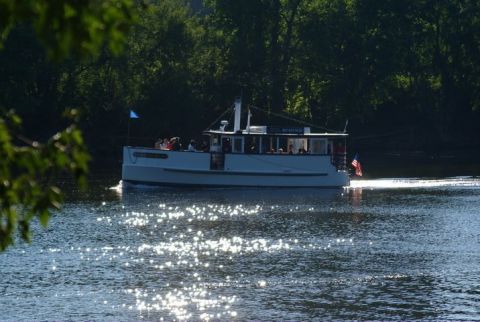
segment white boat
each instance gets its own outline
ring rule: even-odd
[[[337,132],[312,133],[309,127],[290,127],[250,126],[250,112],[245,129],[241,129],[241,99],[236,99],[234,106],[235,116],[233,130],[227,131],[228,121],[222,121],[219,129],[203,131],[209,138],[209,151],[175,151],[144,147],[124,146],[123,151],[122,182],[126,184],[173,185],[188,186],[233,187],[307,187],[337,188],[348,186],[350,182],[346,162],[345,140],[348,134]]]

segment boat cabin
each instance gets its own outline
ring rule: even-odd
[[[247,129],[235,132],[222,129],[205,131],[204,134],[210,137],[210,153],[233,154],[271,154],[291,156],[330,155],[332,162],[338,170],[342,170],[346,168],[346,164],[345,160],[346,156],[345,145],[347,134],[339,133],[311,133],[309,127],[292,127],[284,128],[280,127],[258,126],[252,126]]]
[[[311,133],[309,127],[289,128],[272,127],[264,126],[251,126],[250,128],[239,132],[230,132],[222,130],[212,130],[206,131],[203,133],[210,136],[210,151],[215,152],[257,154],[268,154],[272,153],[279,154],[312,154],[321,155],[330,154],[337,149],[339,145],[343,145],[347,134],[317,133]]]

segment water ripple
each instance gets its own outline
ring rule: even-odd
[[[13,320],[266,320],[479,320],[480,286],[480,257],[479,182],[477,178],[465,177],[436,180],[407,179],[358,180],[352,182],[352,188],[338,191],[254,189],[180,190],[153,189],[122,192],[99,200],[98,196],[70,202],[52,218],[51,226],[46,230],[35,224],[33,245],[19,244],[0,256],[0,319]]]

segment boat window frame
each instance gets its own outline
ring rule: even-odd
[[[164,153],[156,153],[146,152],[136,151],[134,152],[133,153],[133,157],[140,158],[159,159],[166,159],[168,158],[168,154]]]
[[[260,153],[263,154],[272,154],[276,153],[278,144],[278,136],[274,135],[265,135],[261,137],[260,144]],[[275,151],[270,151],[273,149]]]
[[[233,136],[231,137],[232,147],[232,153],[239,154],[243,154],[244,152],[244,136],[242,136],[236,135],[238,136]],[[240,141],[240,150],[236,149],[236,144],[239,139]]]
[[[214,134],[210,136],[210,149],[208,149],[212,152],[220,152],[221,150],[221,135],[215,134]],[[215,145],[215,141],[217,142]]]
[[[331,141],[326,138],[310,138],[308,143],[310,154],[315,155],[328,155],[328,147],[330,142]],[[323,151],[318,152],[314,152],[315,143],[313,142],[323,142]]]
[[[259,144],[261,140],[261,135],[244,135],[243,147],[245,155],[246,154],[259,154],[260,149]],[[251,145],[253,141],[254,145]]]

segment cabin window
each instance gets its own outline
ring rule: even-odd
[[[218,145],[219,137],[217,135],[213,135],[212,137],[211,135],[211,145]]]
[[[231,153],[232,151],[232,146],[231,139],[228,137],[222,137],[222,152],[225,153]]]
[[[261,144],[262,150],[261,148],[261,153],[272,153],[276,152],[276,148],[277,142],[275,137],[269,136],[265,136],[267,137],[262,137]]]
[[[311,139],[310,142],[310,152],[313,154],[327,154],[327,140],[325,139]]]
[[[330,154],[328,155],[332,154],[333,148],[333,143],[332,141],[328,141],[327,150],[327,154]]]
[[[308,150],[307,139],[303,138],[298,139],[296,138],[290,138],[292,139],[288,139],[288,142],[287,153],[292,154],[303,154],[307,153]]]
[[[212,135],[210,138],[210,151],[215,152],[220,152],[220,137],[217,135]]]
[[[259,153],[259,140],[257,137],[251,136],[247,136],[245,142],[245,153]]]
[[[163,159],[167,159],[168,157],[168,155],[166,154],[155,153],[139,152],[134,152],[133,155],[134,157],[141,158],[152,158]]]
[[[236,137],[234,138],[233,139],[233,153],[242,153],[243,151],[242,146],[243,148],[243,139],[240,137]]]
[[[288,149],[288,139],[284,137],[279,137],[278,140],[278,144],[277,153],[287,153]]]

